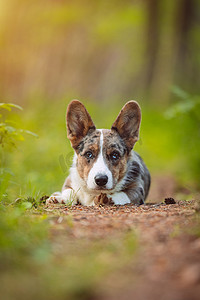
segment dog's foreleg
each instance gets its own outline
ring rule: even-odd
[[[75,193],[73,189],[65,189],[61,192],[56,192],[51,195],[46,201],[46,204],[53,203],[60,203],[64,204],[73,205],[77,203],[77,199]]]
[[[117,192],[115,193],[111,195],[110,195],[115,205],[123,205],[131,203],[131,202],[129,198],[125,192]]]

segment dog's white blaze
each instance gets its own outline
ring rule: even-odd
[[[95,182],[95,176],[98,174],[107,175],[108,177],[108,181],[104,188],[107,189],[112,189],[113,187],[113,179],[112,174],[105,162],[104,158],[103,157],[103,133],[102,129],[98,130],[101,132],[100,139],[100,151],[97,160],[94,164],[89,173],[88,176],[87,184],[88,188],[93,189],[97,188],[97,186]]]

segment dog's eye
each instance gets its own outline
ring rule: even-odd
[[[110,158],[115,161],[119,159],[120,158],[120,154],[118,152],[114,151],[115,152],[111,153]]]
[[[91,151],[87,151],[84,155],[87,159],[92,159],[94,157],[92,152]]]

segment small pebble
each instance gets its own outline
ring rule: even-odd
[[[170,198],[172,197],[168,198],[164,198],[166,199],[164,201],[166,205],[172,204],[176,204],[176,200],[175,202],[174,198]]]

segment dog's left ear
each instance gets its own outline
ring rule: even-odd
[[[76,149],[76,148],[84,137],[86,136],[89,131],[90,130],[94,130],[96,129],[94,124],[88,112],[85,107],[80,101],[76,100],[72,100],[68,106],[67,111],[66,117],[67,125],[67,134],[70,141],[72,145],[72,147]]]
[[[141,110],[139,104],[135,101],[128,101],[124,106],[120,112],[117,118],[113,124],[111,130],[113,130],[117,131],[120,136],[124,141],[128,149],[128,151],[131,151],[139,136],[139,131],[141,119]]]

